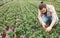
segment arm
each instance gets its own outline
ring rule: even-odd
[[[52,21],[50,25],[50,27],[53,27],[56,21],[56,19],[57,15],[55,10],[53,6],[52,7],[51,11],[52,13]]]
[[[49,27],[46,28],[46,32],[50,32],[56,21],[56,19],[57,15],[55,10],[54,7],[51,7],[50,11],[52,12],[52,21]]]
[[[38,17],[39,21],[42,25],[46,25],[43,21],[42,19],[40,10],[38,8]]]

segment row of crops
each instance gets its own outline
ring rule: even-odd
[[[0,0],[0,6],[2,6],[7,3],[11,1],[14,1],[12,0]]]
[[[38,13],[38,6],[40,2],[39,0],[34,0],[36,1],[32,0],[27,0],[29,1],[25,0],[14,0],[10,2],[2,8],[0,8],[0,36],[1,34],[2,38],[6,38],[4,37],[8,38],[12,38],[16,37],[17,38],[59,38],[60,34],[60,30],[59,32],[60,28],[59,23],[56,28],[53,28],[51,33],[46,33],[45,31],[41,26],[39,22],[37,17]],[[53,5],[57,8],[56,9],[58,16],[59,16],[59,11],[60,13],[59,9],[60,10],[60,8],[59,8],[60,4],[55,4]],[[51,4],[51,3],[46,1],[46,3]],[[59,18],[60,18],[60,17],[59,17]]]

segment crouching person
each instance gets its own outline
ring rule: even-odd
[[[47,31],[45,32],[49,32],[53,29],[51,28],[54,27],[58,22],[58,17],[55,10],[53,5],[46,5],[45,3],[41,2],[38,9],[38,17],[39,21],[44,29]],[[49,24],[48,25],[48,23],[49,23]]]

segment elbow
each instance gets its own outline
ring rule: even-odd
[[[56,18],[52,18],[54,19],[52,21],[56,22]]]

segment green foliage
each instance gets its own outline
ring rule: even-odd
[[[13,36],[15,33],[11,31],[7,34],[10,36]]]
[[[38,6],[40,2],[40,0],[13,0],[13,1],[9,3],[2,8],[0,8],[0,24],[2,27],[3,28],[4,26],[4,30],[6,26],[10,26],[10,28],[15,28],[15,32],[16,35],[20,35],[21,37],[22,38],[26,37],[27,38],[44,38],[42,37],[49,38],[57,38],[59,34],[57,31],[59,31],[60,29],[59,23],[56,28],[52,29],[52,32],[50,33],[46,33],[45,31],[41,26],[39,22],[37,17],[38,15]],[[52,2],[52,5],[54,5],[56,9],[59,19],[60,19],[60,12],[59,14],[60,10],[60,4],[53,4]],[[12,32],[11,32],[8,34],[12,36],[14,33]],[[44,3],[51,4],[51,2],[44,1],[46,2]],[[14,26],[14,24],[15,20],[16,22],[17,27]],[[15,18],[15,16],[18,16],[17,21]],[[3,0],[1,0],[1,1],[2,1]],[[0,1],[0,3],[1,3],[1,2]]]
[[[23,30],[18,28],[18,30],[17,28],[15,33],[18,37],[18,35],[22,35],[23,31]]]

